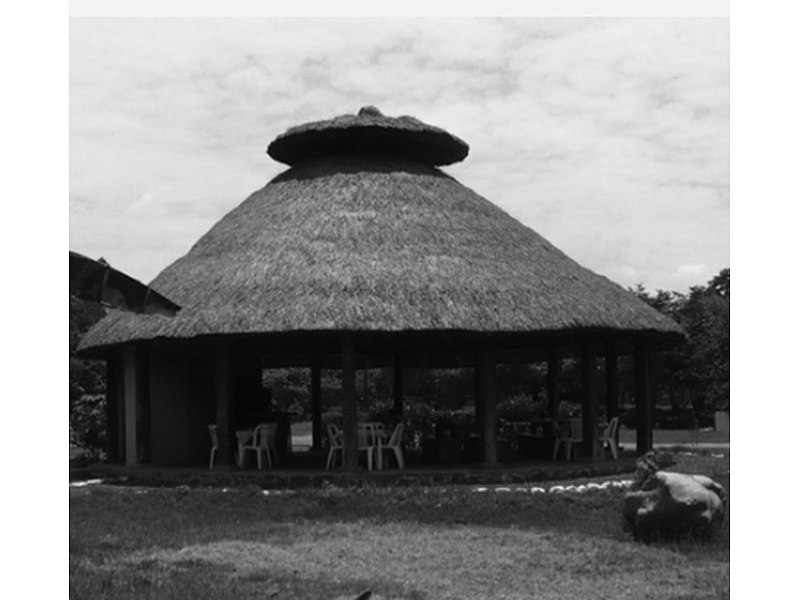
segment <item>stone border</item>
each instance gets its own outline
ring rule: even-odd
[[[394,470],[366,472],[319,471],[307,472],[297,471],[275,472],[217,468],[213,470],[193,469],[172,469],[141,467],[127,468],[117,465],[99,465],[71,475],[71,485],[87,485],[79,482],[100,482],[119,485],[162,487],[175,487],[179,486],[228,488],[257,486],[266,490],[279,490],[307,488],[320,488],[333,485],[339,487],[421,487],[458,485],[479,486],[520,484],[604,477],[633,473],[635,469],[635,460],[622,460],[593,464],[556,465],[552,467],[517,469],[501,469],[440,470],[436,471],[410,469],[403,471]]]

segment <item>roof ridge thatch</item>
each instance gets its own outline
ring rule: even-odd
[[[438,331],[539,333],[556,331],[609,330],[634,333],[681,334],[678,325],[615,283],[583,267],[495,205],[432,166],[405,157],[367,156],[358,153],[329,155],[305,160],[277,177],[221,219],[187,254],[165,269],[150,285],[184,307],[174,319],[113,314],[96,326],[83,340],[82,349],[145,339],[308,331]]]

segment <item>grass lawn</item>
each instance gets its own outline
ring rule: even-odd
[[[721,444],[730,443],[730,433],[726,431],[704,430],[678,430],[656,429],[653,432],[653,443],[657,446],[665,445],[670,446],[690,446],[697,443],[704,444],[702,443]],[[620,442],[635,445],[636,441],[636,430],[623,427],[619,429],[620,435]]]
[[[578,493],[529,493],[513,487],[508,491],[477,491],[472,487],[324,488],[265,494],[259,489],[140,488],[96,485],[70,488],[70,599],[170,598],[221,599],[267,598],[352,599],[365,590],[373,591],[372,599],[590,598],[673,599],[729,598],[730,576],[729,521],[712,540],[645,544],[633,541],[621,530],[620,505],[624,491],[614,488]],[[729,454],[680,454],[673,470],[708,474],[729,489]]]

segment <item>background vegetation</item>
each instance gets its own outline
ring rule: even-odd
[[[105,362],[76,358],[75,351],[81,338],[92,325],[105,315],[105,311],[99,304],[85,301],[70,296],[69,385],[70,443],[98,452],[105,446],[106,434],[106,414],[105,407],[106,397]]]
[[[730,394],[730,269],[724,269],[705,285],[692,287],[688,294],[658,290],[654,293],[649,293],[640,285],[633,291],[648,304],[677,321],[687,333],[688,341],[685,347],[660,355],[659,399],[668,402],[674,407],[691,407],[699,417],[717,410],[728,410]]]

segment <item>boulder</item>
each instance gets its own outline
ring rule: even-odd
[[[671,453],[659,450],[655,451],[651,450],[643,455],[637,460],[632,490],[640,490],[651,477],[657,472],[663,470],[676,464],[675,458]]]
[[[623,505],[623,515],[627,528],[638,538],[650,538],[658,535],[673,537],[687,534],[706,535],[710,533],[724,521],[726,493],[722,486],[707,476],[686,474],[656,470],[639,488],[626,494]]]

